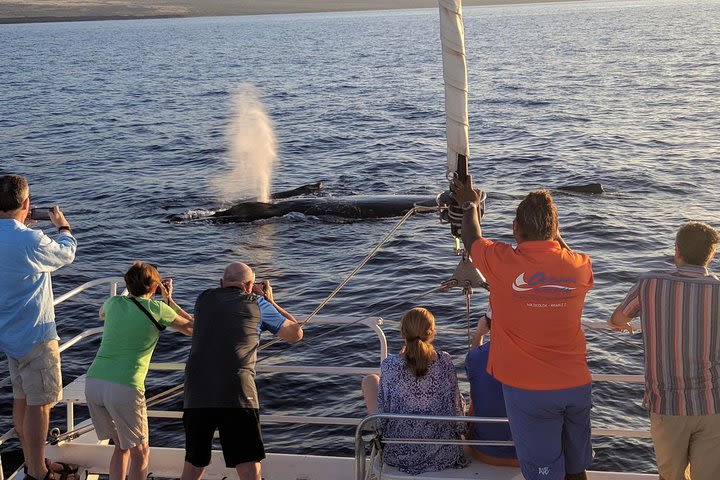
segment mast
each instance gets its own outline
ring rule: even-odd
[[[461,0],[439,0],[440,27],[445,95],[447,152],[447,163],[446,176],[451,182],[454,177],[464,181],[468,173],[469,145],[469,137],[468,104],[467,99],[468,93],[467,70]],[[455,200],[450,198],[447,203],[448,207],[443,219],[451,224],[451,232],[456,240],[456,252],[460,249],[459,239],[462,216],[462,210]]]
[[[468,174],[469,146],[468,95],[467,69],[462,12],[462,0],[438,0],[440,16],[440,27],[445,95],[447,151],[447,165],[446,176],[451,181],[455,177],[464,181]],[[469,315],[470,296],[474,287],[488,288],[485,279],[470,261],[469,254],[461,248],[460,235],[463,213],[462,209],[447,191],[439,197],[439,204],[444,194],[447,207],[445,213],[441,215],[441,219],[450,223],[452,235],[455,237],[456,253],[462,257],[451,278],[445,285],[461,287],[466,298],[468,329],[470,320]]]
[[[469,135],[468,106],[467,97],[468,93],[467,70],[461,0],[439,0],[441,44],[442,48],[443,74],[445,89],[447,152],[447,174],[448,178],[455,176],[463,179],[467,172],[467,163],[469,156]]]

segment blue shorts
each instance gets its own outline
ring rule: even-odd
[[[526,480],[563,480],[566,474],[575,474],[583,472],[592,462],[590,411],[592,406],[591,383],[580,387],[558,390],[526,390],[503,385],[503,391],[511,430],[522,472]]]

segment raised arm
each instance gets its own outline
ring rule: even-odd
[[[484,336],[489,333],[490,329],[488,325],[487,316],[486,314],[482,314],[478,321],[477,327],[471,342],[470,349],[474,348],[482,344]]]
[[[262,289],[265,300],[273,306],[284,319],[284,321],[275,335],[282,339],[291,343],[295,343],[303,338],[303,332],[301,324],[296,319],[294,316],[278,305],[274,298],[272,287],[267,279],[262,282],[263,287]]]
[[[640,300],[639,298],[640,282],[636,282],[630,290],[623,301],[615,310],[608,321],[609,326],[617,331],[621,332],[626,331],[632,334],[633,330],[630,324],[633,318],[637,317],[640,313]]]
[[[176,312],[178,316],[184,319],[192,321],[193,319],[193,315],[187,312],[178,305],[172,297],[174,290],[173,278],[169,278],[161,282],[159,286],[164,302],[169,306]]]
[[[171,328],[184,335],[188,336],[192,336],[193,330],[194,322],[192,318],[186,318],[178,314],[170,325]]]

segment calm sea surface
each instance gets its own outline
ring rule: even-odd
[[[446,189],[443,96],[437,10],[14,25],[0,25],[0,171],[27,175],[36,204],[60,203],[80,240],[76,262],[53,276],[56,294],[98,277],[121,275],[133,259],[150,259],[176,280],[178,301],[190,308],[198,292],[215,284],[228,261],[246,261],[274,283],[280,303],[298,315],[308,314],[398,220],[393,219],[347,222],[295,215],[247,224],[169,223],[168,214],[219,208],[212,181],[227,172],[225,128],[231,115],[230,97],[241,82],[255,84],[274,123],[279,151],[274,190],[323,180],[327,195],[433,193]],[[671,266],[674,230],[686,219],[700,219],[720,227],[717,203],[720,190],[720,2],[682,2],[653,0],[588,2],[465,9],[469,72],[472,173],[491,196],[483,230],[488,236],[509,241],[513,210],[524,193],[535,188],[601,182],[608,192],[599,196],[556,193],[564,235],[571,246],[593,256],[596,285],[586,301],[585,320],[604,321],[641,271]],[[457,262],[448,230],[432,214],[412,218],[385,248],[322,313],[329,315],[371,315],[382,308],[425,291],[448,278]],[[358,377],[284,375],[260,377],[263,413],[363,415]],[[377,366],[377,340],[369,330],[357,327],[315,340],[327,327],[308,325],[305,340],[275,359],[309,365]],[[267,425],[265,432],[271,452],[352,453],[351,429]],[[595,427],[648,428],[640,385],[595,384]],[[588,331],[590,368],[597,373],[642,373],[641,338]],[[456,291],[422,299],[439,319],[438,346],[452,354],[460,372],[467,344],[463,297]],[[597,438],[595,469],[656,470],[651,448],[642,440]],[[96,313],[106,291],[95,289],[56,309],[63,339],[99,324]],[[84,372],[98,344],[98,340],[73,349],[62,361],[66,381]],[[155,361],[184,361],[190,340],[169,333],[160,340]],[[180,423],[165,419],[151,431],[155,444],[182,446]],[[151,375],[147,391],[154,394],[181,381],[180,374]],[[9,388],[0,393],[0,431],[11,428]],[[484,310],[487,296],[479,291],[472,298],[473,316]],[[385,327],[394,352],[401,345],[395,323]],[[396,321],[409,303],[384,313]]]

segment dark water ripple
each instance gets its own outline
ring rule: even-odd
[[[168,214],[219,208],[211,180],[227,173],[225,129],[230,115],[230,96],[242,81],[256,85],[275,124],[280,160],[274,180],[277,190],[323,180],[328,195],[432,193],[444,190],[445,140],[437,11],[433,10],[18,25],[1,26],[0,170],[27,174],[37,203],[61,203],[80,240],[77,262],[53,276],[56,293],[97,277],[121,275],[134,258],[151,259],[176,280],[178,299],[189,308],[200,290],[215,285],[227,261],[245,260],[275,284],[278,296],[291,311],[306,315],[320,302],[395,223],[395,219],[352,222],[296,215],[241,225],[167,221]],[[671,265],[674,230],[688,218],[720,225],[717,203],[720,172],[720,31],[718,2],[665,0],[645,2],[623,0],[465,9],[469,71],[472,169],[477,182],[491,193],[483,232],[508,242],[514,208],[527,190],[600,181],[608,192],[598,197],[556,191],[563,233],[570,245],[593,256],[596,284],[585,307],[586,320],[605,321],[639,273]],[[391,349],[401,346],[395,322],[413,298],[447,278],[454,269],[453,242],[433,214],[413,218],[322,313],[330,315],[371,315],[405,298],[407,303],[384,313]],[[276,374],[259,377],[264,413],[363,414],[358,378]],[[312,340],[331,327],[309,324],[304,342],[291,348],[271,347],[271,361],[323,365],[343,359],[348,365],[376,366],[377,340],[362,326]],[[270,451],[295,451],[350,455],[352,428],[267,425],[265,431]],[[595,385],[593,421],[597,427],[648,428],[641,386],[609,383]],[[590,365],[595,373],[642,373],[642,339],[592,331],[587,333]],[[460,370],[467,337],[463,298],[446,292],[421,300],[439,318],[439,347],[452,353]],[[595,469],[655,471],[654,456],[645,440],[597,438]],[[56,309],[63,339],[97,324],[95,316],[106,292],[90,291]],[[164,335],[155,353],[155,361],[184,361],[189,339]],[[84,372],[97,340],[65,357],[64,374],[68,380]],[[178,422],[162,420],[153,429],[154,442],[180,446]],[[148,390],[151,395],[181,381],[180,372],[151,375]],[[10,427],[10,394],[2,392],[0,431]],[[483,311],[486,297],[478,291],[473,298],[473,314]]]

